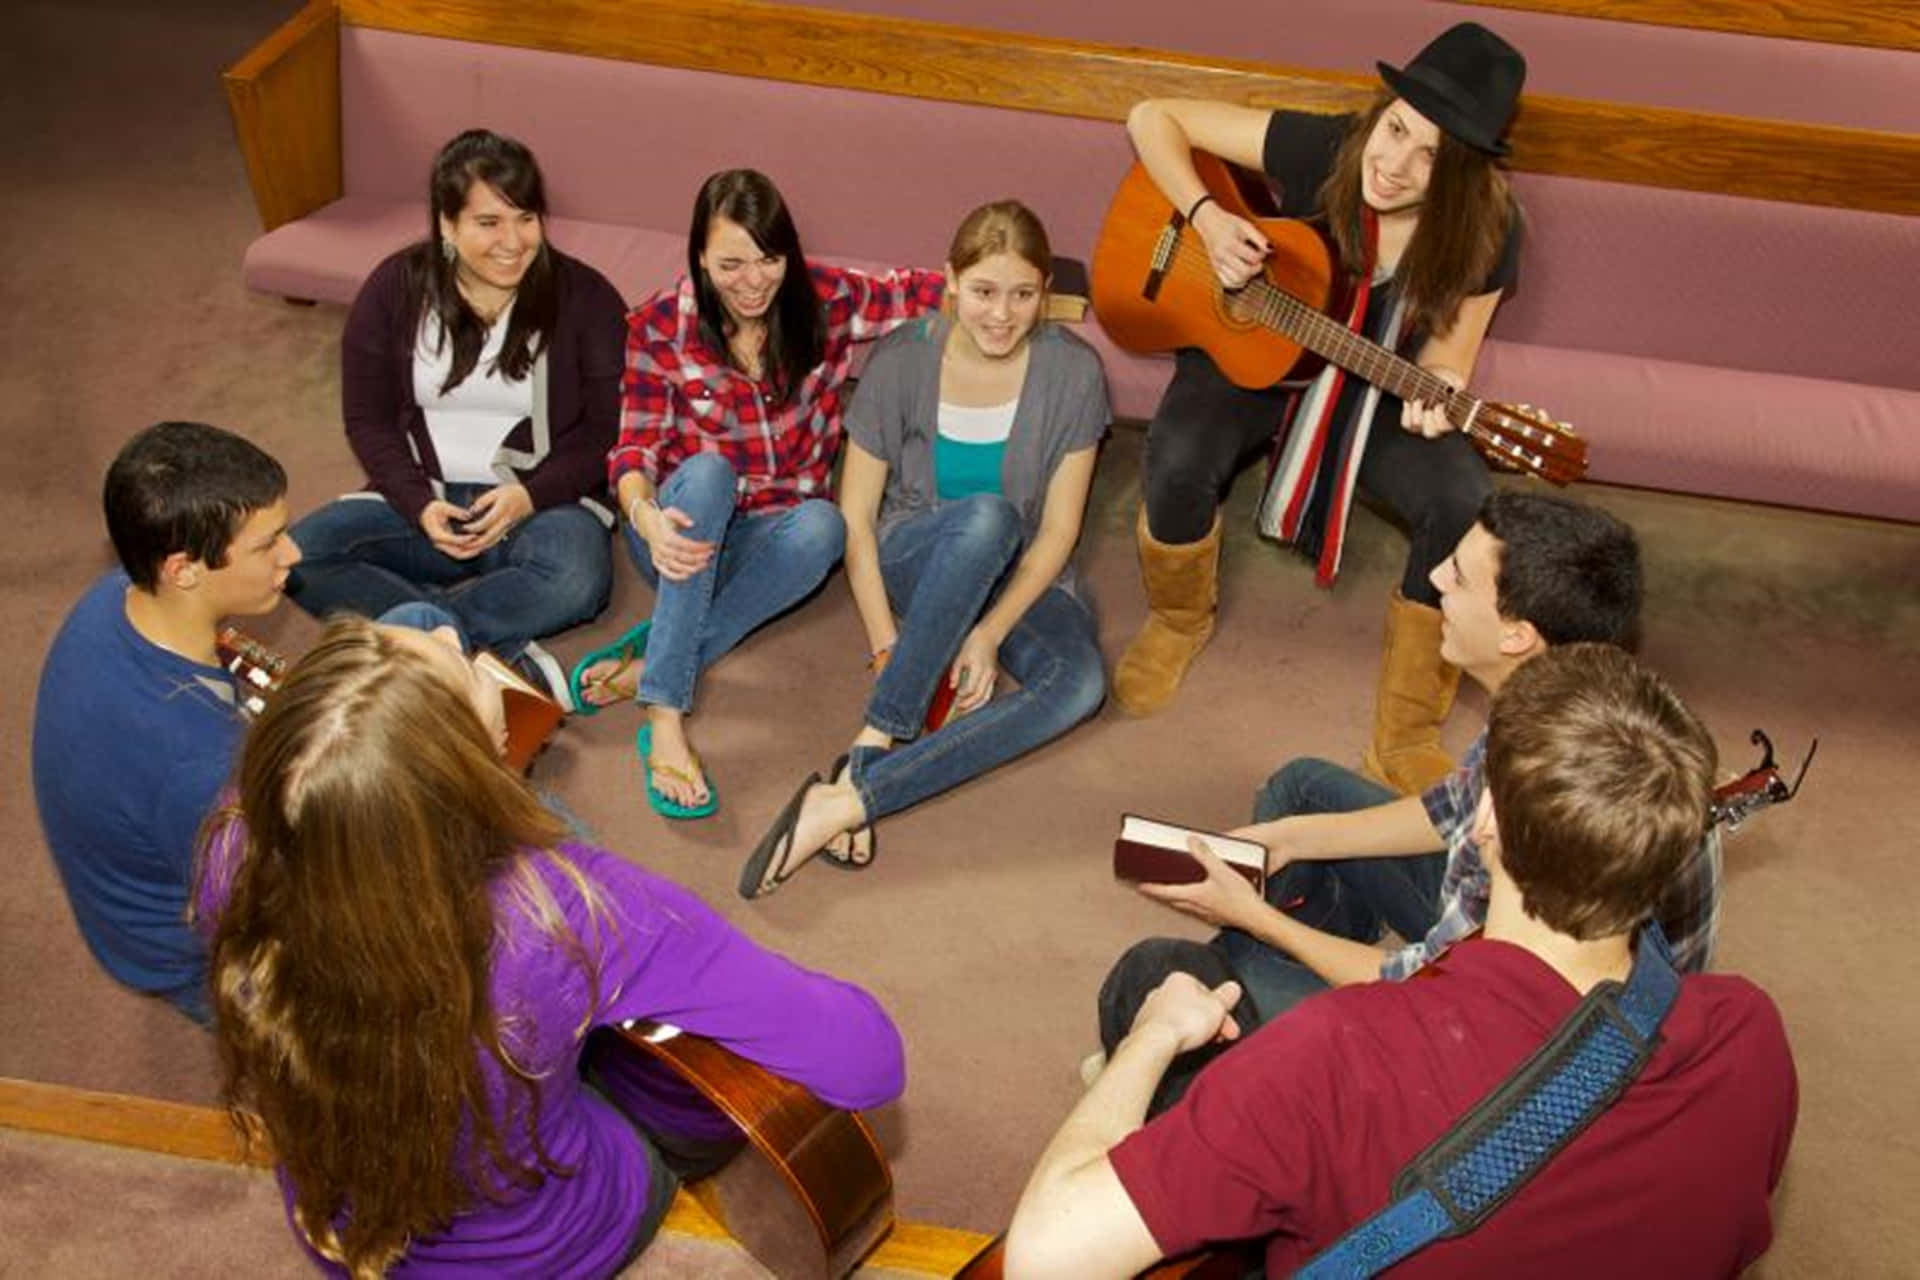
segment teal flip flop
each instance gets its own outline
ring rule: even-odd
[[[572,668],[568,680],[568,689],[577,715],[588,717],[598,714],[602,706],[588,701],[583,695],[583,678],[592,665],[617,658],[621,665],[612,675],[618,676],[644,654],[651,623],[649,618],[637,624],[613,643],[591,651]]]
[[[651,808],[662,817],[679,820],[688,820],[708,817],[717,811],[718,803],[717,790],[709,776],[706,781],[708,795],[705,801],[691,806],[680,804],[661,792],[653,783],[653,775],[656,767],[651,765],[651,722],[641,724],[636,736],[636,746],[642,764],[646,795]],[[658,766],[659,771],[690,782],[686,774],[669,766]],[[696,754],[695,765],[704,773]]]

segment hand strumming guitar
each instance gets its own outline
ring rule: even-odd
[[[1211,197],[1206,197],[1193,212],[1191,224],[1206,244],[1210,261],[1223,286],[1230,291],[1240,289],[1261,270],[1272,249],[1268,240],[1252,223],[1224,208]]]

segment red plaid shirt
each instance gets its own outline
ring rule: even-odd
[[[738,509],[748,511],[784,508],[828,493],[830,472],[842,442],[841,414],[854,342],[876,339],[903,322],[938,307],[945,287],[942,273],[902,268],[878,275],[815,264],[811,276],[826,312],[825,354],[783,406],[772,404],[767,384],[739,372],[700,337],[692,283],[684,277],[675,291],[659,293],[629,314],[619,438],[608,459],[610,483],[617,488],[621,475],[637,469],[658,485],[689,456],[708,451],[726,456],[738,476]]]

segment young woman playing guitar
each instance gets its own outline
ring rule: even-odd
[[[1339,118],[1192,100],[1148,100],[1134,108],[1127,126],[1145,171],[1202,242],[1223,287],[1236,290],[1261,271],[1273,249],[1258,227],[1220,206],[1194,169],[1194,148],[1263,173],[1277,186],[1281,215],[1322,222],[1363,309],[1360,330],[1454,386],[1466,384],[1496,304],[1515,283],[1522,218],[1495,161],[1524,80],[1525,60],[1510,45],[1478,24],[1462,24],[1442,33],[1403,70],[1379,63],[1386,88],[1363,115]],[[1370,424],[1357,470],[1357,487],[1399,513],[1412,540],[1401,588],[1392,597],[1369,769],[1403,790],[1425,786],[1451,767],[1437,737],[1458,678],[1439,658],[1440,615],[1428,575],[1464,533],[1490,485],[1485,465],[1439,407],[1402,402],[1350,376],[1324,400],[1305,396],[1292,432],[1327,430],[1297,542],[1331,580],[1348,503],[1340,462],[1364,422]],[[1172,382],[1149,427],[1139,545],[1151,614],[1116,668],[1113,692],[1125,710],[1148,715],[1167,705],[1213,627],[1220,540],[1218,506],[1236,471],[1274,439],[1292,392],[1280,387],[1249,391],[1233,384],[1201,350],[1182,350]]]

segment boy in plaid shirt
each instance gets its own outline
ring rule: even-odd
[[[1307,996],[1334,986],[1410,976],[1485,923],[1489,877],[1474,834],[1474,816],[1484,785],[1484,733],[1455,772],[1421,794],[1403,797],[1345,768],[1317,759],[1294,760],[1271,776],[1255,798],[1255,822],[1234,832],[1269,849],[1269,873],[1264,898],[1205,848],[1195,852],[1210,874],[1192,885],[1140,885],[1141,892],[1223,928],[1209,943],[1160,937],[1135,944],[1110,971],[1100,995],[1101,1036],[1108,1053],[1125,1034],[1143,1000],[1172,971],[1189,971],[1211,985],[1235,978],[1246,990],[1235,1016],[1247,1028],[1270,1020]],[[1642,587],[1637,542],[1630,527],[1604,511],[1552,496],[1503,489],[1485,500],[1475,524],[1432,576],[1441,597],[1443,655],[1493,695],[1521,665],[1553,646],[1581,642],[1627,644],[1637,628]],[[1710,959],[1721,887],[1718,839],[1709,835],[1672,883],[1658,910],[1682,972],[1701,971]],[[1185,1056],[1164,1079],[1155,1109],[1175,1099],[1220,1046]],[[1379,943],[1390,932],[1411,945],[1385,952]]]

